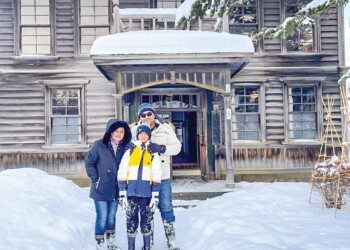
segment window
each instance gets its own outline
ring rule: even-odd
[[[257,5],[257,0],[253,0],[249,2],[251,4],[243,3],[233,8],[231,13],[229,16],[229,32],[233,34],[241,34],[251,36],[258,32],[258,28]]]
[[[286,48],[287,52],[313,52],[314,50],[314,28],[310,26],[299,26],[296,31],[294,35],[291,36],[286,39]],[[294,16],[297,12],[308,4],[311,0],[286,0],[286,4],[285,8],[286,18]]]
[[[288,87],[288,135],[290,140],[303,139],[317,139],[317,120],[316,97],[316,87],[314,86],[303,87],[297,86],[299,87]]]
[[[180,0],[157,0],[157,8],[175,8],[179,7],[182,1]]]
[[[91,47],[93,43],[99,36],[108,35],[110,26],[109,21],[109,0],[81,0],[80,3],[80,54],[89,54]]]
[[[259,104],[260,86],[247,86],[242,87],[234,87],[234,102],[233,106],[232,127],[232,136],[233,140],[239,140],[260,141],[260,123]]]
[[[82,142],[82,114],[81,95],[82,89],[77,89],[56,88],[51,90],[51,110],[50,114],[51,132],[51,144],[78,144]]]
[[[199,99],[200,101],[200,99],[198,94],[177,94],[155,95],[150,95],[142,94],[141,99],[142,102],[151,103],[154,108],[196,108],[200,107]]]
[[[30,54],[51,55],[51,36],[50,13],[50,9],[49,0],[20,0],[20,18],[21,46],[21,54]]]

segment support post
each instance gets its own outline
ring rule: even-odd
[[[231,120],[232,118],[232,100],[233,94],[232,96],[231,90],[230,77],[226,77],[226,85],[224,97],[225,122],[225,141],[226,163],[226,182],[225,184],[226,188],[233,188],[235,187],[234,178],[233,166],[232,145],[232,132],[231,134],[232,128]]]
[[[120,33],[120,23],[119,6],[119,0],[113,0],[113,24],[112,33]]]
[[[122,84],[122,76],[121,72],[117,71],[115,77],[116,81],[115,84],[115,88],[116,94],[112,95],[115,99],[115,117],[119,119],[123,119],[123,103]]]

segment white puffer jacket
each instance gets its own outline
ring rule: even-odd
[[[170,157],[178,154],[181,150],[181,144],[176,135],[173,128],[170,124],[166,123],[160,123],[157,119],[156,122],[159,126],[152,131],[151,142],[166,146],[166,150],[165,153],[160,155],[161,164],[162,168],[162,180],[170,179],[170,172],[171,174],[170,165]],[[131,131],[134,139],[136,135],[137,126],[142,123],[139,122],[132,127]]]

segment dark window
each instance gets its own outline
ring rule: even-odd
[[[258,24],[257,9],[257,5],[256,0],[252,0],[249,4],[246,3],[238,4],[234,7],[232,9],[230,12],[229,19],[229,32],[233,34],[241,34],[251,36],[258,32]]]
[[[314,50],[314,27],[312,26],[299,26],[295,31],[294,35],[290,36],[286,39],[286,50],[289,52],[313,52]],[[307,5],[310,1],[311,0],[286,0],[285,13],[286,11],[286,18],[291,17],[292,17],[301,9]]]

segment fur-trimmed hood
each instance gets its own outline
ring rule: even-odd
[[[110,119],[107,123],[107,124],[104,136],[103,137],[103,144],[108,145],[108,144],[110,141],[111,137],[111,133],[115,131],[116,129],[120,127],[124,128],[125,134],[123,140],[121,141],[121,145],[125,145],[129,143],[132,137],[129,125],[124,121],[116,119]]]

